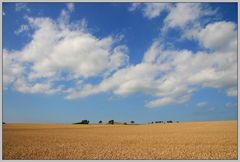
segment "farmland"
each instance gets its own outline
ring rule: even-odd
[[[7,124],[3,125],[3,159],[90,159],[174,159],[237,159],[237,121],[223,121],[219,122],[190,122],[180,123],[158,124],[128,125],[82,125],[60,124]]]

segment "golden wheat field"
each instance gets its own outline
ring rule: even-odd
[[[9,124],[3,125],[3,159],[90,159],[237,159],[237,121],[226,121],[222,122],[193,122],[165,124],[128,125],[85,125],[41,124]]]

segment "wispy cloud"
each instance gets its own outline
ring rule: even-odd
[[[237,108],[237,103],[229,102],[225,104],[225,108]]]
[[[129,11],[134,11],[138,9],[139,6],[140,8],[141,4],[142,3],[132,3],[130,7],[129,6]]]
[[[30,8],[27,7],[27,3],[21,3],[19,2],[15,4],[15,9],[17,12],[24,11],[30,12],[31,11]]]
[[[199,102],[195,105],[198,107],[202,107],[206,106],[207,103],[205,102]]]
[[[67,3],[67,7],[69,11],[73,12],[75,8],[74,3]]]
[[[129,11],[141,10],[144,17],[149,18],[147,19],[152,19],[157,17],[160,16],[161,12],[165,10],[168,10],[171,5],[171,3],[134,3],[129,7]]]
[[[29,30],[29,26],[25,24],[24,24],[20,26],[21,27],[14,31],[15,34],[18,35],[23,32],[25,32]]]

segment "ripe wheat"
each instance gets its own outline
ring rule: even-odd
[[[237,121],[227,121],[223,122],[197,122],[187,123],[159,124],[135,125],[72,125],[50,124],[7,124],[3,126],[3,159],[89,159],[173,159],[237,159]]]

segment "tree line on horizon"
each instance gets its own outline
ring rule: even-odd
[[[152,124],[156,123],[154,124],[164,123],[162,124],[169,123],[175,123],[172,121],[170,120],[165,122],[163,121],[157,121],[153,122],[152,120],[152,122],[148,122],[148,124]],[[74,124],[88,124],[91,122],[88,120],[82,120],[81,122],[73,123]],[[114,120],[110,120],[105,124],[116,124],[121,122],[115,122]],[[130,121],[130,123],[125,122],[121,123],[125,125],[130,124],[135,124],[135,121],[131,120],[133,121]],[[99,124],[103,124],[103,121],[101,120],[97,123]],[[3,122],[2,122],[3,125],[7,123]],[[176,123],[179,123],[179,121],[174,122]]]
[[[154,121],[156,122],[153,121],[148,123],[148,124],[152,124],[157,123],[155,124],[164,123],[162,124],[169,123],[175,123],[171,120],[165,122],[163,121]],[[88,124],[91,122],[88,120],[82,120],[81,122],[73,123],[74,124]],[[115,122],[114,120],[110,120],[105,124],[115,124],[120,122]],[[130,121],[130,124],[135,124],[135,121],[131,120],[133,121]],[[103,122],[101,119],[98,123],[98,124],[102,124]],[[129,123],[125,122],[122,124],[126,125]],[[179,123],[179,121],[176,121],[176,123]]]

